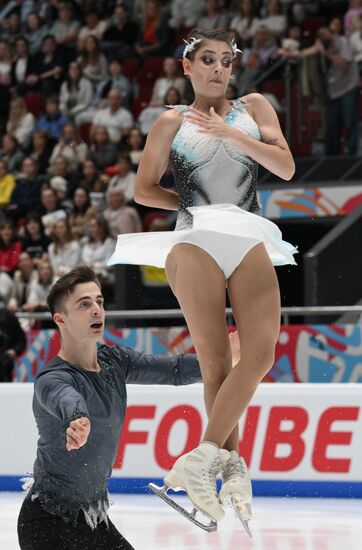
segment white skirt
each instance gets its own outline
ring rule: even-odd
[[[108,261],[108,265],[120,264],[127,264],[150,265],[160,267],[165,267],[166,258],[171,250],[176,244],[187,243],[200,247],[212,257],[223,271],[227,280],[246,255],[256,244],[263,242],[273,265],[296,264],[293,256],[297,251],[296,247],[283,240],[281,232],[277,226],[269,220],[260,216],[246,211],[232,204],[215,204],[187,208],[193,217],[193,224],[191,228],[172,231],[123,234],[119,235],[114,253]]]

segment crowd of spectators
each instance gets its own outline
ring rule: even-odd
[[[235,60],[234,79],[228,90],[228,97],[232,99],[254,89],[256,80],[270,64],[282,57],[323,58],[327,91],[333,104],[331,115],[336,115],[336,104],[343,95],[343,116],[353,112],[349,126],[356,122],[355,108],[359,95],[359,76],[362,72],[362,0],[341,1],[285,0],[126,0],[118,1],[110,0],[61,2],[57,0],[13,0],[0,3],[0,284],[2,298],[10,311],[41,311],[46,308],[45,297],[54,280],[80,263],[91,265],[106,285],[114,285],[114,273],[107,268],[107,260],[113,251],[117,234],[160,228],[145,221],[150,211],[133,203],[136,172],[150,125],[167,106],[192,102],[191,86],[183,75],[179,61],[188,31],[195,26],[205,30],[219,28],[232,31],[243,55]],[[358,146],[355,123],[348,143],[350,153],[355,153]],[[172,172],[168,168],[160,184],[169,187],[173,185]],[[318,20],[321,28],[312,33],[309,23]],[[336,136],[329,145],[334,154],[339,147]],[[331,127],[336,134],[337,124],[334,120]]]

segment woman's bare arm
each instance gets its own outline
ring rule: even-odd
[[[151,127],[141,159],[137,173],[134,199],[138,203],[149,206],[170,210],[177,210],[179,202],[178,195],[175,191],[164,189],[159,186],[159,182],[168,165],[171,149],[171,145],[175,135],[182,121],[182,115],[173,109],[162,114]]]
[[[244,97],[247,107],[250,105],[250,112],[258,126],[261,134],[261,142],[257,142],[257,146],[254,150],[251,144],[250,156],[260,164],[276,175],[286,180],[290,180],[293,176],[295,172],[295,163],[287,142],[282,132],[277,114],[268,100],[262,94],[254,93]]]

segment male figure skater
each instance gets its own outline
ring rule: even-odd
[[[101,345],[97,350],[97,342],[103,335],[105,314],[100,283],[92,269],[81,265],[62,277],[53,286],[48,297],[48,306],[61,334],[61,346],[58,354],[37,377],[34,386],[33,410],[39,431],[37,457],[34,466],[34,483],[22,506],[18,521],[19,544],[22,550],[114,550],[119,549],[132,550],[132,546],[117,530],[108,517],[107,480],[111,474],[126,410],[126,383],[183,385],[201,381],[199,365],[195,355],[187,354],[174,357],[145,355],[127,347]],[[234,345],[235,354],[240,353]]]

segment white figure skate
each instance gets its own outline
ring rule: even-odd
[[[218,498],[216,487],[216,476],[221,470],[220,451],[216,444],[204,441],[195,449],[179,458],[175,463],[172,470],[164,479],[164,486],[160,487],[152,483],[148,485],[150,489],[164,500],[168,504],[199,527],[209,532],[217,530],[217,522],[223,518],[224,512]],[[193,506],[192,512],[188,511],[173,500],[167,493],[170,488],[177,491],[182,490],[186,491],[187,495]],[[211,521],[208,523],[202,522],[195,517],[199,511]]]
[[[221,448],[220,454],[222,465],[222,487],[219,496],[220,502],[225,506],[228,504],[232,506],[245,529],[250,537],[253,537],[248,523],[252,516],[251,506],[252,496],[252,489],[251,482],[247,467],[243,458],[238,455],[236,451],[228,451]]]

